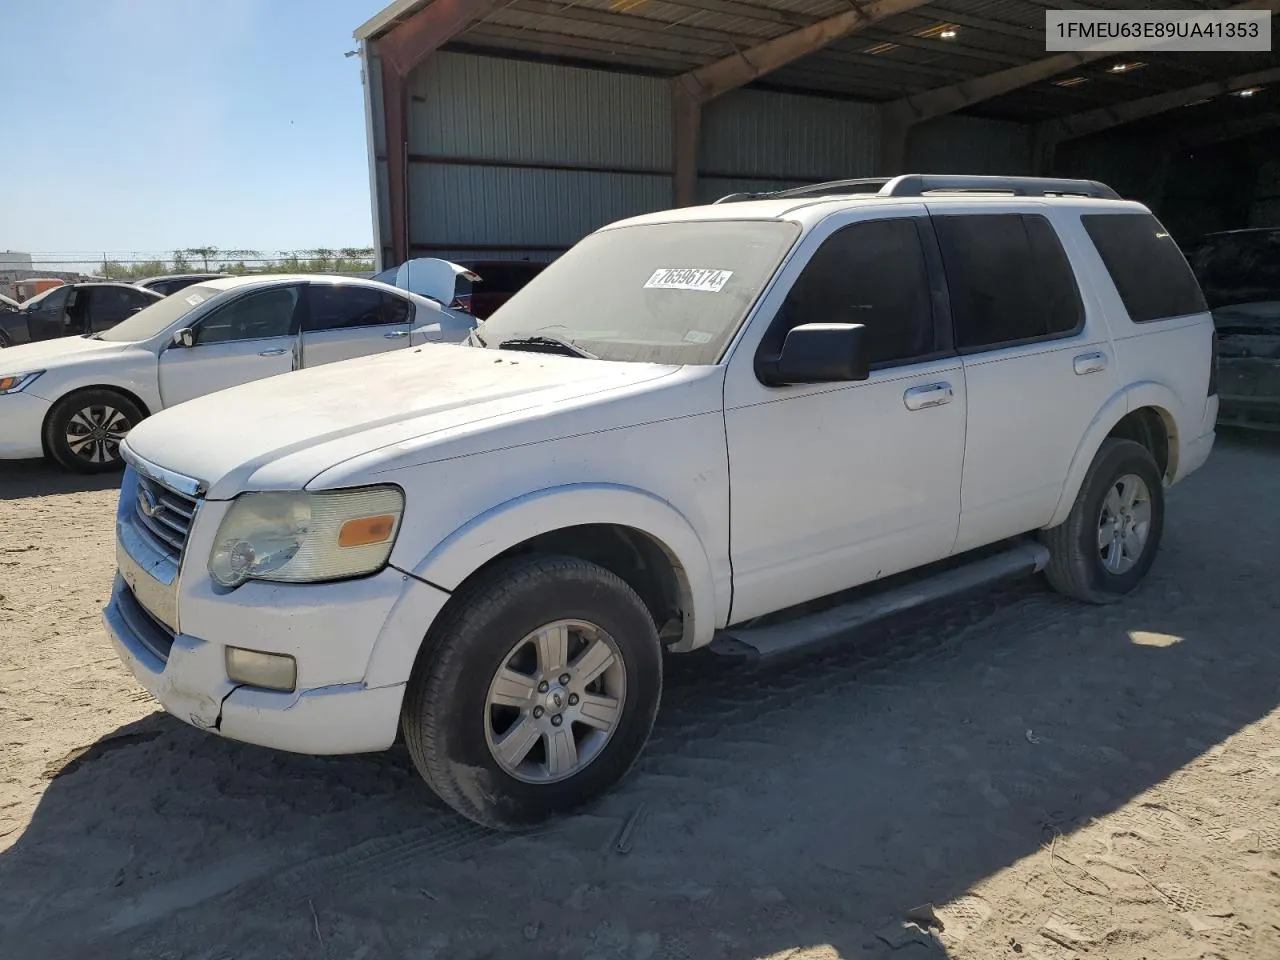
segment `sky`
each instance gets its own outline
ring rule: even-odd
[[[386,4],[380,0],[3,0],[4,52],[0,59],[0,92],[6,119],[0,161],[0,249],[33,252],[148,252],[200,246],[277,250],[370,246],[372,233],[360,59],[343,55],[357,47],[352,31]]]

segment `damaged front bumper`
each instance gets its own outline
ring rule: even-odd
[[[281,693],[236,685],[227,678],[224,662],[225,647],[183,633],[169,634],[138,604],[123,577],[117,575],[110,601],[103,613],[103,622],[114,649],[139,682],[170,713],[190,725],[240,741],[293,752],[322,755],[367,752],[387,749],[394,739],[403,693],[403,684],[370,688],[359,682]]]

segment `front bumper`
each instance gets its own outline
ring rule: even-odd
[[[44,454],[41,438],[44,421],[51,407],[51,402],[25,392],[0,395],[0,459],[15,459],[38,458]]]
[[[174,716],[193,726],[237,740],[288,751],[311,754],[340,754],[384,750],[394,742],[404,684],[370,688],[359,682],[281,693],[235,685],[226,677],[223,646],[180,633],[167,639],[164,629],[137,603],[122,577],[117,575],[110,602],[103,612],[104,626],[117,653],[139,682]]]

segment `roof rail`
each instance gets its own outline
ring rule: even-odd
[[[873,194],[880,192],[884,186],[890,182],[890,177],[851,179],[823,182],[769,192],[731,194],[714,201],[715,204],[750,200],[791,198],[826,195]]]
[[[1092,180],[1048,178],[957,175],[927,175],[912,174],[898,176],[886,182],[878,195],[889,197],[920,197],[932,192],[974,192],[1007,193],[1019,196],[1074,196],[1113,200],[1121,199],[1118,193],[1107,185]]]
[[[766,199],[817,197],[828,195],[873,194],[883,197],[921,197],[931,193],[996,193],[1020,196],[1070,196],[1112,200],[1122,199],[1115,190],[1098,181],[1078,179],[965,175],[930,175],[911,174],[890,178],[863,178],[831,181],[766,192],[729,194],[716,200],[715,204]]]

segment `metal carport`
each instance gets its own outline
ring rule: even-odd
[[[1055,0],[598,0],[399,0],[357,29],[364,67],[375,230],[383,264],[421,255],[551,258],[603,223],[639,212],[709,200],[734,191],[772,189],[818,180],[905,172],[1108,175],[1122,192],[1156,206],[1186,178],[1185,160],[1198,154],[1231,173],[1211,203],[1199,198],[1186,230],[1278,221],[1276,125],[1280,112],[1280,58],[1274,53],[1152,53],[1122,56],[1073,53],[1045,54],[1045,9],[1132,9],[1138,4]],[[1158,9],[1280,8],[1280,0],[1234,4],[1159,0],[1143,5]]]

